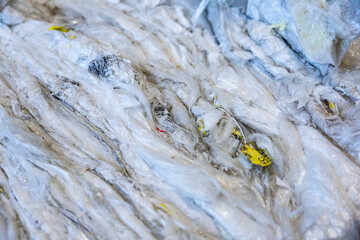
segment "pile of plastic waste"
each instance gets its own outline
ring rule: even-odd
[[[360,42],[360,2],[356,0],[185,0],[0,0],[0,239],[360,239]]]

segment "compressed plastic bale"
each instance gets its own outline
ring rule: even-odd
[[[179,20],[183,17],[190,21],[192,14],[183,14],[183,10],[169,1],[153,10],[146,9],[160,1],[127,2],[90,0],[88,5],[71,0],[53,0],[59,9],[72,9],[83,14],[85,24],[76,25],[78,36],[70,42],[61,32],[49,32],[50,25],[68,26],[67,22],[35,21],[30,19],[11,29],[4,24],[0,24],[2,46],[0,68],[5,77],[0,72],[0,108],[10,112],[10,116],[0,115],[0,120],[3,125],[0,135],[3,166],[9,178],[0,182],[12,200],[12,204],[4,204],[7,212],[9,205],[15,208],[12,218],[4,217],[15,226],[11,231],[12,235],[26,228],[29,233],[18,238],[53,239],[75,238],[102,239],[220,239],[299,239],[300,230],[314,238],[327,238],[318,231],[306,230],[309,225],[331,230],[338,226],[336,222],[315,222],[335,209],[343,209],[345,214],[355,212],[346,207],[348,197],[355,199],[359,191],[353,183],[359,175],[357,166],[349,164],[342,151],[325,157],[315,149],[321,144],[304,133],[301,140],[297,128],[299,118],[289,121],[282,112],[284,105],[310,97],[304,86],[311,89],[321,78],[298,78],[275,74],[276,79],[266,78],[246,68],[255,61],[248,61],[246,65],[234,65],[223,57],[210,32],[197,27],[191,31]],[[215,94],[220,104],[251,132],[258,146],[269,151],[274,160],[272,165],[263,170],[252,166],[248,159],[228,155],[234,122],[227,118],[228,125],[221,127],[227,116],[210,102]],[[258,33],[257,28],[269,30],[264,24],[253,21],[244,24],[224,18],[223,30],[227,33],[236,25],[251,44],[251,50],[263,50],[263,63],[288,66],[288,50],[275,35]],[[202,137],[196,125],[197,116],[201,116],[210,130],[209,137]],[[265,84],[280,84],[295,93],[291,96],[284,91],[270,91]],[[152,109],[154,99],[167,107],[156,114]],[[304,170],[302,162],[307,164],[304,190],[309,194],[300,196]],[[312,201],[315,194],[330,204],[325,207]],[[339,176],[345,183],[339,184],[331,169],[339,169]],[[334,212],[334,219],[342,221],[350,219]],[[357,226],[348,221],[348,230],[355,233]],[[32,137],[16,130],[21,127],[31,132]],[[45,195],[48,201],[40,203],[33,200]],[[291,70],[295,72],[303,66],[297,62]],[[300,229],[298,217],[305,210]],[[278,41],[275,49],[270,49],[275,37]],[[329,142],[325,148],[333,149],[335,143]],[[36,193],[30,199],[25,196],[27,192]],[[321,191],[330,185],[334,191]],[[303,71],[311,71],[312,67],[304,66]],[[17,125],[7,131],[10,122]],[[0,192],[0,206],[5,197]],[[22,105],[31,113],[22,112]],[[306,159],[303,153],[303,144],[306,148]],[[230,38],[229,51],[234,43]],[[275,56],[278,49],[283,56]],[[270,55],[275,62],[267,62]],[[13,144],[17,138],[22,144]],[[348,169],[343,167],[345,161],[349,165]],[[326,165],[331,159],[333,167]],[[21,120],[15,121],[12,113]],[[39,188],[38,181],[46,186]],[[353,169],[353,174],[348,175],[349,169]],[[338,202],[342,208],[335,208]],[[17,239],[7,234],[9,239]],[[131,59],[130,63],[122,58]]]
[[[279,0],[274,1],[270,0],[261,1],[259,0],[249,0],[247,10],[247,15],[252,18],[271,24],[285,22],[287,26],[283,31],[279,30],[278,33],[297,51],[304,55],[308,61],[322,68],[329,64],[335,66],[339,65],[351,41],[356,38],[360,31],[360,2],[355,0],[337,1],[312,0],[302,1],[291,0],[287,1]]]

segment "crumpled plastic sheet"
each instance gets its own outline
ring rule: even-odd
[[[297,52],[270,25],[244,15],[254,1],[169,1],[153,0],[141,1],[89,0],[85,2],[70,0],[12,0],[0,13],[0,239],[336,239],[359,239],[360,199],[360,174],[359,70],[354,63],[358,60],[356,46],[351,45],[341,67],[317,66],[308,55]],[[247,140],[268,151],[273,163],[266,167],[254,166],[239,150],[239,140],[232,136],[233,127],[241,128]],[[77,35],[71,39],[60,31],[49,31],[53,25],[67,27]],[[199,132],[199,121],[204,127]],[[336,108],[329,108],[331,102]]]

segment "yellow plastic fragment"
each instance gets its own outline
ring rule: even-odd
[[[4,194],[7,199],[9,199],[9,196],[7,192],[0,186],[0,194]]]
[[[70,39],[74,39],[76,36],[77,35],[73,35],[68,37]]]
[[[245,144],[245,146],[240,150],[242,154],[243,154],[248,157],[253,164],[264,166],[267,166],[271,164],[271,160],[270,158],[263,149],[258,149],[253,148],[247,144]]]
[[[324,100],[322,101],[323,107],[327,113],[335,115],[339,114],[339,111],[337,106],[336,103],[333,102],[328,100]]]
[[[338,114],[339,112],[337,106],[334,102],[328,101],[329,107],[333,114]]]
[[[169,215],[172,215],[172,212],[166,204],[162,203],[160,205],[164,211],[165,210]]]
[[[279,28],[280,31],[284,31],[286,29],[287,25],[288,24],[284,21],[283,21],[279,23],[275,23],[269,26],[270,30],[275,28]]]
[[[243,139],[242,133],[235,127],[232,132],[232,136],[233,135],[237,138],[241,140]]]
[[[66,33],[70,31],[68,28],[60,26],[56,26],[54,25],[55,26],[51,26],[49,30],[51,31],[55,30],[59,31],[63,33]]]
[[[207,136],[209,132],[209,130],[205,131],[205,127],[203,119],[199,119],[197,122],[197,123],[199,127],[199,129],[198,127],[199,131],[204,135],[202,136]]]

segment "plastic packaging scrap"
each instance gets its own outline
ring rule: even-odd
[[[100,77],[101,78],[107,78],[111,76],[113,72],[111,68],[115,62],[116,63],[119,59],[115,56],[106,56],[93,60],[89,63],[88,70],[89,72],[94,74]]]
[[[133,68],[130,61],[121,57],[117,55],[107,55],[105,56],[101,56],[89,62],[88,67],[88,71],[96,76],[100,77],[99,78],[108,80],[109,82],[118,83],[135,83],[135,77],[136,73]],[[144,98],[143,94],[141,98]],[[133,89],[137,92],[138,90]]]
[[[216,95],[213,99],[213,104],[216,108],[218,110],[222,111],[226,117],[235,123],[236,127],[233,128],[231,134],[235,139],[239,140],[239,148],[240,152],[247,157],[252,163],[256,165],[260,165],[264,167],[270,165],[272,161],[268,153],[264,150],[257,147],[255,142],[247,143],[243,128],[239,125],[230,112],[223,108],[223,107]],[[201,132],[203,136],[208,136],[210,131],[209,129],[205,130],[204,122],[204,118],[198,118],[197,123],[199,127],[199,131]]]
[[[157,103],[152,105],[154,105],[153,111],[155,116],[161,127],[167,130],[168,131],[174,131],[174,124],[170,114],[168,110],[161,104],[157,102]],[[165,131],[159,128],[156,129],[160,132],[162,133],[166,132]]]
[[[192,150],[197,141],[191,134],[188,130],[176,124],[174,120],[166,106],[166,103],[161,103],[157,100],[154,100],[151,105],[152,105],[152,111],[158,125],[155,129],[160,133],[166,133],[167,137],[180,144],[184,147]]]

